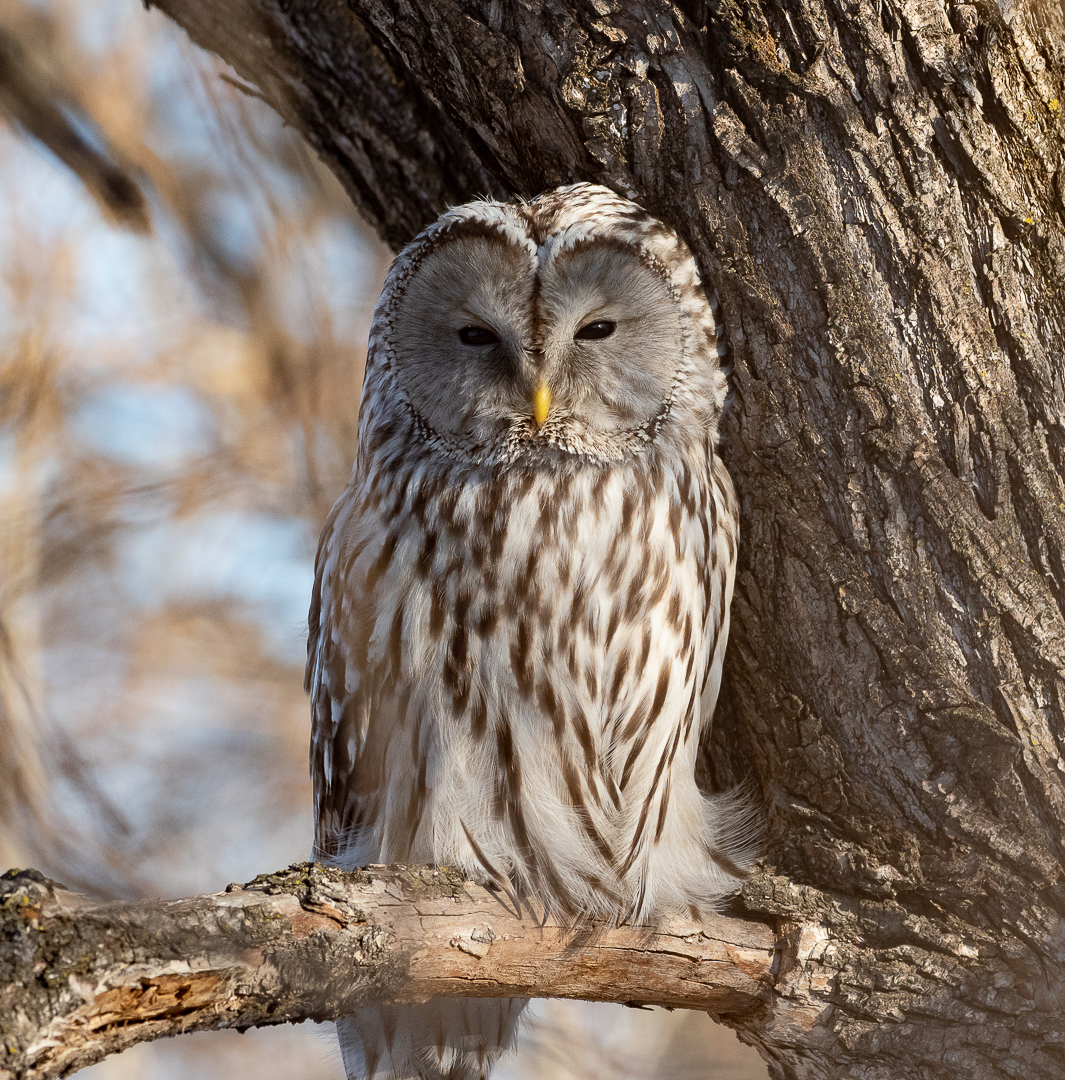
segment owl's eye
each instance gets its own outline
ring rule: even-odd
[[[597,320],[582,326],[574,335],[575,340],[597,340],[612,336],[617,326],[613,321],[605,320]]]
[[[499,339],[495,333],[481,326],[472,325],[461,328],[458,333],[461,342],[466,345],[475,346],[485,346],[498,343]]]

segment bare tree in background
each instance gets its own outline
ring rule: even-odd
[[[35,6],[14,1],[0,6],[0,115],[73,170],[106,218],[94,225],[94,206],[69,209],[20,206],[10,142],[0,154],[5,194],[0,242],[0,710],[0,851],[8,865],[31,861],[99,894],[134,895],[161,887],[142,866],[196,825],[195,816],[141,801],[133,816],[115,804],[93,773],[97,748],[79,746],[80,727],[131,735],[164,696],[177,716],[182,681],[206,680],[256,718],[261,739],[289,727],[296,738],[288,792],[302,809],[305,707],[300,690],[299,616],[291,617],[296,656],[282,660],[240,603],[172,595],[159,610],[123,589],[123,546],[149,525],[165,532],[222,512],[257,514],[303,527],[311,553],[318,523],[346,475],[353,448],[361,349],[338,324],[323,268],[302,262],[321,234],[357,231],[356,214],[337,183],[263,105],[218,78],[219,64],[188,44],[183,54],[162,18],[133,11],[133,26],[122,26],[113,5],[64,0]],[[84,436],[84,415],[109,395],[163,401],[175,386],[206,429],[198,444],[169,455],[109,454]],[[99,298],[83,296],[86,249],[112,243],[111,259],[131,263],[140,295],[110,316],[87,317]],[[105,44],[86,45],[84,23],[103,19]],[[365,244],[371,291],[375,271],[371,245]],[[312,310],[294,333],[292,314]],[[161,804],[178,793],[157,786]],[[90,269],[112,275],[105,259]],[[166,444],[165,430],[147,436]]]
[[[118,0],[0,2],[0,866],[38,866],[70,885],[99,896],[181,895],[305,856],[310,836],[302,630],[318,523],[350,468],[366,322],[385,262],[338,183],[269,108],[218,77],[223,63],[199,50],[164,16]],[[321,1038],[305,1028],[240,1039],[234,1032],[144,1047],[134,1059],[102,1064],[96,1080],[133,1068],[143,1075],[270,1076],[298,1056],[306,1080],[343,1075]],[[289,551],[261,550],[263,566],[243,567],[244,577],[304,563],[306,581],[290,614],[268,611],[279,633],[217,573],[205,587],[143,595],[138,587],[158,584],[153,563],[179,562],[205,528],[217,549],[248,521],[286,537]],[[158,401],[164,422],[135,441],[165,446],[171,401],[205,421],[203,438],[167,457],[104,453],[101,428],[145,428],[98,405]],[[131,554],[138,554],[147,572],[130,581]],[[74,184],[51,153],[78,176]]]
[[[767,870],[743,891],[746,912],[774,920],[784,937],[816,929],[818,957],[833,974],[823,985],[796,985],[817,1016],[800,1042],[776,1037],[771,1014],[741,1023],[781,1076],[1061,1076],[1065,1059],[1059,1028],[1065,988],[1065,881],[1061,824],[1065,807],[1065,205],[1062,201],[1065,24],[1060,6],[808,0],[645,2],[302,2],[163,0],[158,5],[229,64],[303,133],[394,248],[443,209],[478,193],[527,195],[578,178],[609,183],[678,227],[722,300],[735,361],[735,401],[725,428],[725,452],[742,496],[744,537],[725,687],[706,761],[708,779],[719,786],[751,775],[764,793],[770,827]]]

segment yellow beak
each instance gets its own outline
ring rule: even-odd
[[[533,405],[535,421],[538,427],[542,427],[547,417],[551,403],[551,393],[546,383],[541,382],[536,389],[533,396]]]

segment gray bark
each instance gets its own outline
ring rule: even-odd
[[[698,925],[676,921],[657,929],[622,927],[574,932],[517,912],[453,871],[419,867],[375,867],[351,874],[302,863],[222,893],[169,901],[99,903],[65,890],[33,870],[0,877],[0,1080],[47,1080],[68,1074],[136,1043],[195,1030],[335,1019],[374,1001],[424,1001],[439,994],[474,996],[553,996],[689,1007],[737,1016],[766,1009],[775,985],[794,980],[801,943],[781,941],[761,922],[716,916]],[[813,1021],[805,1004],[780,1008],[777,1022],[799,1032]]]
[[[531,195],[564,181],[597,180],[637,199],[684,234],[722,302],[735,364],[735,398],[724,427],[724,452],[742,498],[743,538],[725,685],[704,770],[713,787],[748,777],[765,798],[768,869],[743,891],[745,912],[814,947],[825,977],[793,981],[770,1007],[734,1019],[742,1037],[760,1046],[776,1077],[943,1078],[1065,1075],[1065,880],[1061,823],[1065,806],[1065,271],[1063,138],[1065,19],[1061,8],[935,0],[509,0],[157,0],[198,42],[220,54],[310,141],[389,243],[397,247],[445,207],[479,193]],[[777,1020],[781,1001],[803,1002],[813,1020],[801,1034]]]

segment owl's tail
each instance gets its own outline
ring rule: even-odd
[[[437,998],[420,1004],[367,1007],[352,1016],[336,1021],[340,1045],[348,1080],[486,1080],[496,1060],[514,1043],[518,1021],[528,999]]]

